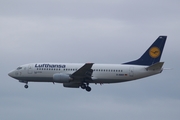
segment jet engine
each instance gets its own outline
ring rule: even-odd
[[[55,73],[53,76],[53,77],[54,82],[63,83],[67,83],[71,81],[69,80],[73,80],[72,79],[69,75],[61,73]]]

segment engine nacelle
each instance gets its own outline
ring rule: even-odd
[[[76,83],[63,83],[64,88],[65,87],[72,88],[79,88],[80,85]]]
[[[72,79],[69,75],[61,73],[55,73],[53,76],[53,77],[54,82],[63,83],[67,83],[71,81],[69,80],[73,80]]]

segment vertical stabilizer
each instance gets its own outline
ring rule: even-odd
[[[139,59],[129,62],[123,64],[127,64],[140,65],[145,65],[149,66],[158,62],[159,62],[162,54],[163,50],[166,40],[167,36],[159,36],[155,41],[147,50]]]

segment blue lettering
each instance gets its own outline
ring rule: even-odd
[[[53,64],[35,64],[35,67],[39,67],[43,68],[44,67],[49,68],[47,67],[54,68],[65,68],[66,66],[67,65],[63,65]]]
[[[36,63],[35,66],[36,67],[38,67]]]

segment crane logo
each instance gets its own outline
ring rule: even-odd
[[[159,57],[159,56],[161,52],[159,48],[157,47],[152,47],[151,49],[150,47],[149,54],[152,58],[156,58]]]

